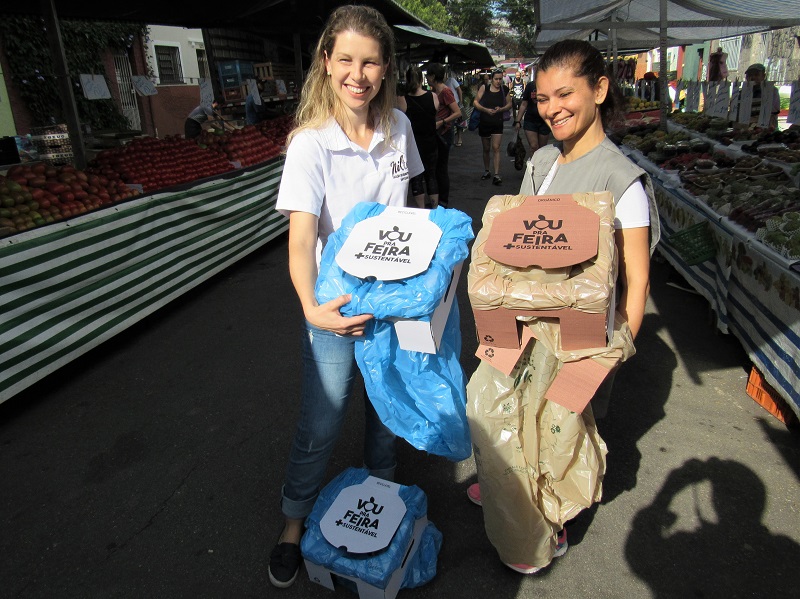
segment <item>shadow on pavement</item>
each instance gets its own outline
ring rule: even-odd
[[[691,459],[670,473],[653,502],[635,516],[625,549],[626,558],[633,572],[649,585],[655,598],[680,597],[755,597],[764,596],[787,597],[797,592],[798,575],[795,566],[800,558],[800,545],[788,537],[771,533],[761,522],[766,502],[766,489],[760,478],[750,469],[737,461],[711,458],[706,461]]]

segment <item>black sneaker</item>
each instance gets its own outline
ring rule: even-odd
[[[490,171],[486,170],[482,176],[481,175],[481,180],[487,180],[492,177]]]
[[[500,176],[499,175],[495,175],[492,181],[492,184],[498,186],[502,184],[502,180]]]
[[[298,545],[290,543],[279,543],[273,550],[270,555],[270,560],[268,569],[269,573],[269,578],[272,585],[279,588],[288,588],[294,583],[298,576],[301,560],[301,553]]]

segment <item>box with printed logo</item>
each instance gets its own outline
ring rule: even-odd
[[[556,271],[577,265],[598,255],[600,218],[594,211],[575,202],[570,194],[545,196],[530,196],[518,207],[496,215],[484,249],[485,254],[496,262],[522,271],[533,268]],[[597,314],[567,307],[555,309],[511,309],[500,307],[492,310],[473,309],[479,342],[482,346],[522,350],[522,344],[518,317],[554,318],[559,320],[561,331],[561,347],[566,350],[601,347],[607,344],[610,321],[614,309]]]
[[[378,555],[392,544],[401,541],[395,535],[407,511],[405,503],[399,494],[400,484],[369,476],[362,484],[344,487],[320,520],[320,531],[325,541],[333,547],[345,549],[349,555],[367,558]],[[412,537],[406,539],[401,565],[392,572],[386,572],[386,586],[382,588],[358,578],[305,559],[305,564],[310,580],[334,591],[334,578],[347,580],[355,585],[360,599],[394,599],[400,589],[406,570],[418,548],[428,522],[426,515],[415,519]],[[380,560],[376,559],[376,564],[381,564]]]
[[[357,223],[336,256],[337,264],[345,271],[360,278],[374,277],[379,280],[390,281],[409,278],[428,269],[442,235],[442,230],[430,220],[428,210],[387,206],[381,214]],[[400,349],[435,354],[438,350],[455,295],[458,280],[463,263],[459,263],[453,270],[447,290],[429,319],[417,319],[395,318],[394,323]]]

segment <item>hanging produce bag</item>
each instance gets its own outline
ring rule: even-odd
[[[579,414],[545,399],[544,393],[558,370],[558,362],[541,343],[534,343],[523,354],[512,376],[507,376],[482,361],[468,384],[468,414],[481,492],[486,533],[503,562],[543,567],[551,561],[556,547],[556,534],[568,520],[600,498],[605,465],[606,446],[597,432],[590,408]]]
[[[373,277],[357,277],[344,271],[335,258],[357,223],[382,213],[386,207],[380,204],[363,202],[357,205],[344,219],[339,229],[330,236],[323,252],[316,292],[317,301],[323,303],[345,294],[351,294],[352,300],[340,310],[345,317],[371,313],[375,318],[368,322],[363,338],[356,345],[356,360],[364,379],[368,395],[384,424],[416,448],[457,461],[465,459],[471,454],[468,425],[466,421],[465,376],[459,362],[461,343],[458,303],[453,301],[436,354],[405,350],[400,347],[394,322],[397,318],[429,320],[446,293],[454,293],[457,281],[453,279],[453,269],[469,255],[467,244],[472,238],[471,219],[460,211],[440,208],[428,212],[428,218],[440,229],[442,234],[429,266],[425,271],[401,280],[380,280]]]

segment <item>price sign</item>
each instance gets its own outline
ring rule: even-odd
[[[213,103],[214,97],[213,89],[211,80],[203,77],[200,81],[200,87],[199,85],[201,104],[202,106],[211,107]]]
[[[102,75],[88,74],[80,74],[80,79],[84,94],[85,97],[90,100],[101,99],[110,99],[111,95],[104,77]]]
[[[729,105],[728,120],[731,121],[737,121],[738,116],[739,112],[740,98],[740,83],[737,81],[732,84],[731,89],[731,97]]]
[[[792,83],[788,117],[787,118],[787,123],[800,123],[800,81],[796,81]]]
[[[156,87],[148,77],[139,75],[132,76],[132,81],[135,91],[141,96],[150,96],[157,95],[158,91]]]
[[[279,79],[275,81],[276,87],[278,95],[286,95],[287,93],[287,89],[284,81]]]
[[[699,108],[700,96],[700,87],[699,82],[694,81],[690,81],[687,86],[686,105],[686,112],[697,112]]]
[[[730,96],[730,85],[726,82],[721,82],[716,88],[716,93],[714,97],[714,102],[709,112],[710,116],[714,117],[718,117],[723,119],[727,118],[729,110]]]
[[[764,81],[761,85],[761,104],[758,119],[758,125],[761,127],[769,127],[771,121],[773,109],[774,96],[778,91],[772,82]]]
[[[710,115],[711,112],[715,103],[718,88],[715,84],[708,82],[702,82],[702,88],[704,99],[703,112]]]
[[[255,79],[247,79],[246,83],[248,91],[248,95],[252,96],[256,105],[262,105],[260,93],[258,89],[257,83]]]
[[[738,122],[749,125],[751,116],[754,86],[753,82],[745,82],[742,86],[740,94],[739,113]]]

